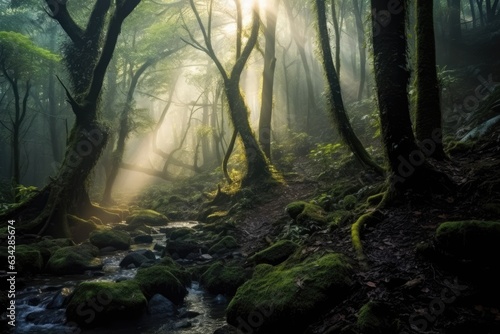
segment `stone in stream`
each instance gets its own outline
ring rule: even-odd
[[[139,244],[148,244],[153,242],[153,238],[151,235],[147,235],[145,234],[143,235],[139,235],[135,237],[134,238],[134,243]]]
[[[122,268],[128,268],[131,264],[135,268],[139,267],[144,263],[145,263],[152,260],[154,264],[155,257],[154,253],[153,253],[149,250],[138,250],[140,251],[135,251],[128,254],[125,257],[120,263],[119,266]]]
[[[173,316],[175,315],[176,309],[175,305],[168,299],[162,295],[160,294],[155,294],[149,301],[148,305],[149,309],[149,313],[152,315],[163,314],[161,315]]]
[[[98,270],[102,269],[102,261],[97,257],[99,253],[97,248],[89,244],[80,244],[82,245],[65,247],[59,249],[51,256],[46,266],[46,270],[49,274],[58,275],[82,274],[88,270]]]
[[[130,236],[127,232],[123,231],[115,230],[99,230],[91,233],[90,238],[89,237],[91,243],[100,249],[106,247],[110,246],[120,250],[126,250],[130,248],[130,243],[131,241]]]

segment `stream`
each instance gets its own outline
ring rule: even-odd
[[[17,292],[16,299],[17,320],[14,334],[55,334],[59,333],[70,334],[84,333],[93,334],[116,333],[137,333],[154,334],[159,333],[202,334],[212,333],[217,329],[225,325],[225,309],[228,301],[221,295],[216,296],[204,291],[197,282],[193,281],[183,302],[177,309],[175,314],[146,314],[132,323],[125,321],[111,324],[107,327],[85,330],[66,324],[64,301],[73,290],[76,285],[84,281],[113,281],[130,279],[135,276],[137,269],[128,269],[120,268],[119,264],[128,252],[123,250],[111,254],[99,256],[104,264],[102,270],[94,272],[88,272],[84,275],[57,277],[49,276],[39,276],[28,282],[25,288]],[[154,239],[153,244],[146,244],[132,245],[131,250],[150,249],[155,242],[165,243],[165,234],[160,234],[152,235]],[[167,227],[190,227],[194,223],[186,222],[170,224]],[[155,253],[159,259],[159,254]]]

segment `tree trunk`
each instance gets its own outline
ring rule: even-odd
[[[416,37],[417,41],[416,64],[416,89],[417,93],[415,130],[417,139],[420,143],[422,150],[427,155],[439,159],[443,159],[445,155],[443,148],[442,142],[435,142],[432,138],[436,136],[442,137],[440,95],[437,75],[433,15],[433,0],[416,0]]]
[[[268,159],[271,159],[271,125],[273,105],[273,96],[274,76],[276,64],[275,52],[276,46],[276,29],[277,13],[279,4],[279,0],[272,0],[267,4],[266,17],[266,26],[264,31],[265,37],[264,67],[263,74],[263,80],[261,106],[259,124],[259,141],[263,151]]]
[[[341,68],[340,56],[341,26],[340,28],[335,4],[336,0],[331,0],[331,11],[333,24],[335,35],[335,68],[337,72],[339,78],[340,78]]]
[[[360,61],[360,75],[358,93],[358,100],[362,100],[366,79],[366,53],[364,35],[365,37],[362,16],[362,10],[360,5],[359,0],[353,0],[355,18],[356,22],[357,36],[358,46]]]
[[[330,49],[330,45],[325,10],[325,4],[323,0],[315,0],[318,25],[318,30],[319,40],[321,47],[321,55],[323,59],[324,69],[329,91],[330,113],[334,121],[334,123],[343,141],[349,148],[357,159],[363,166],[371,169],[380,175],[384,175],[384,170],[374,162],[366,151],[364,147],[355,134],[352,128],[344,106],[339,79],[334,66]]]

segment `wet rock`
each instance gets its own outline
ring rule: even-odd
[[[170,316],[174,316],[176,311],[176,308],[174,304],[168,299],[162,295],[160,294],[155,294],[149,301],[148,306],[149,304],[149,310],[150,314],[155,315],[160,314]]]
[[[143,235],[139,235],[135,237],[134,238],[134,243],[138,244],[147,243],[149,243],[148,244],[153,242],[153,237],[151,235],[147,235],[145,234]]]
[[[184,258],[191,253],[198,253],[198,254],[207,252],[207,247],[193,240],[182,240],[178,239],[176,240],[172,240],[167,243],[166,251],[170,254],[177,253],[179,257]]]
[[[99,253],[97,248],[89,244],[83,244],[81,245],[61,248],[54,253],[50,258],[46,266],[46,269],[49,274],[60,275],[83,274],[86,270],[102,270],[102,261],[97,257]]]
[[[139,267],[143,262],[148,261],[148,258],[138,253],[134,252],[127,254],[124,259],[120,262],[119,266],[122,268],[129,268],[130,265],[133,265],[135,267]]]
[[[120,250],[126,250],[130,248],[130,242],[131,244],[130,236],[127,232],[123,231],[113,230],[99,230],[91,233],[90,238],[90,242],[98,248],[102,248],[110,246]]]
[[[161,294],[176,304],[181,303],[188,292],[184,285],[172,272],[168,266],[161,265],[157,265],[147,268],[140,268],[137,272],[135,279],[138,283],[141,289],[147,297],[151,297],[157,294]]]
[[[181,329],[190,328],[192,325],[192,323],[188,320],[185,319],[177,322],[173,325],[174,329]]]
[[[209,254],[221,253],[230,252],[235,249],[239,247],[238,243],[234,237],[230,236],[226,236],[213,245],[208,251]]]
[[[280,240],[271,246],[257,253],[248,259],[251,262],[258,264],[262,264],[264,263],[274,265],[280,264],[284,261],[298,249],[299,245],[289,240]]]
[[[129,227],[133,228],[144,225],[157,226],[163,226],[168,224],[169,220],[167,217],[153,210],[139,210],[135,212],[127,218],[127,222]]]
[[[241,286],[246,280],[248,275],[245,271],[243,267],[235,265],[226,265],[221,262],[216,262],[209,267],[201,276],[200,280],[200,284],[210,292],[216,294],[220,293],[221,294],[234,295],[239,286]]]

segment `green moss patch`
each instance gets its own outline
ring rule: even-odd
[[[437,248],[454,257],[465,260],[471,260],[483,263],[492,262],[499,264],[498,255],[500,251],[500,222],[471,220],[467,221],[446,222],[440,225],[436,231],[435,239]]]
[[[225,265],[219,262],[213,264],[201,275],[200,282],[209,292],[216,294],[234,295],[238,287],[242,285],[247,280],[247,275],[243,267],[235,265]]]
[[[137,272],[135,279],[138,283],[145,296],[149,299],[155,294],[160,293],[175,304],[180,304],[187,294],[187,290],[181,282],[171,271],[168,266],[157,265],[147,268],[140,268]]]
[[[299,246],[295,243],[291,241],[287,240],[280,240],[271,246],[253,255],[249,260],[254,263],[259,264],[266,263],[264,264],[276,265],[281,263],[284,261],[297,250]]]
[[[227,237],[224,237],[210,248],[208,251],[209,254],[211,254],[230,251],[235,249],[239,247],[238,243],[234,237],[230,236],[225,236]]]
[[[168,224],[169,220],[166,216],[159,213],[153,210],[140,210],[132,212],[134,213],[127,218],[126,221],[130,226],[139,226],[143,225],[158,226],[163,226]]]
[[[327,223],[326,213],[320,206],[310,203],[302,201],[296,201],[298,202],[293,202],[288,205],[285,210],[289,214],[291,218],[295,219],[297,222],[302,223],[309,221],[313,221],[321,223]]]
[[[110,247],[114,247],[115,249],[126,250],[130,248],[131,240],[129,233],[124,231],[114,230],[99,230],[91,233],[90,238],[90,242],[94,245],[99,248]]]
[[[100,227],[92,220],[85,220],[75,216],[71,215],[67,215],[68,225],[72,238],[76,243],[80,243],[88,239],[91,233]]]
[[[345,257],[339,254],[329,254],[318,258],[310,258],[293,267],[286,267],[284,263],[274,268],[265,266],[258,269],[259,273],[240,287],[227,308],[227,320],[231,325],[246,327],[259,316],[259,326],[251,326],[255,333],[278,333],[297,332],[306,324],[311,322],[325,306],[341,301],[348,292],[352,283],[350,277],[352,273],[352,269]]]
[[[140,318],[147,308],[147,301],[137,283],[132,280],[117,283],[111,282],[84,282],[77,286],[66,310],[66,314],[68,322],[74,322],[82,327],[93,327],[113,321],[118,321],[131,318]]]
[[[5,264],[5,269],[8,263],[9,256],[15,255],[15,268],[19,275],[37,274],[41,272],[44,265],[44,261],[40,251],[35,247],[31,245],[16,245],[15,249],[10,249],[7,247],[0,247],[0,261]],[[8,253],[14,250],[15,254],[14,252]]]
[[[98,249],[92,245],[82,244],[83,245],[65,247],[58,249],[50,258],[47,264],[46,268],[49,273],[57,275],[83,274],[87,270],[94,270],[102,268],[101,260],[97,257],[98,253]]]

